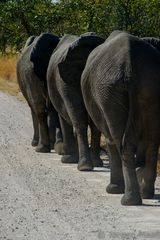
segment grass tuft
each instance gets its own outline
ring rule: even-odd
[[[18,97],[20,96],[20,92],[19,87],[17,82],[16,73],[16,65],[18,57],[19,56],[1,56],[0,59],[0,91],[3,91],[8,93],[12,95],[18,96]]]

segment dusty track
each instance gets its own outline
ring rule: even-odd
[[[157,177],[156,190],[157,195],[154,200],[149,200],[143,201],[145,205],[138,207],[124,207],[120,205],[120,195],[110,195],[105,192],[105,188],[109,180],[109,170],[107,166],[88,173],[82,172],[78,172],[75,165],[65,165],[60,162],[60,157],[54,153],[46,154],[37,154],[30,145],[32,134],[32,127],[30,113],[28,106],[24,103],[19,101],[15,98],[0,92],[0,240],[75,240],[96,240],[103,239],[107,240],[118,239],[128,240],[135,239],[145,240],[152,239],[160,239],[160,201],[158,199],[160,192],[160,179]]]

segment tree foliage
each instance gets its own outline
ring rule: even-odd
[[[107,37],[114,29],[118,29],[128,31],[133,34],[141,37],[144,36],[151,36],[160,37],[160,1],[158,0],[76,0],[61,0],[57,1],[47,0],[0,0],[0,51],[4,54],[7,50],[14,51],[19,51],[28,37],[32,35],[38,35],[43,32],[51,32],[60,36],[67,33],[70,34],[79,34],[90,31],[93,31],[103,36]]]

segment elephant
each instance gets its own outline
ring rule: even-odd
[[[159,51],[160,51],[160,39],[159,38],[151,37],[145,37],[141,38],[141,39],[150,44],[154,47]]]
[[[60,155],[62,152],[62,135],[59,120],[58,114],[51,103],[48,95],[47,88],[46,74],[49,60],[51,55],[53,51],[56,47],[59,41],[58,37],[48,33],[44,33],[39,36],[33,36],[29,37],[27,41],[20,57],[17,63],[17,79],[22,93],[27,101],[30,108],[33,122],[34,133],[32,142],[32,146],[36,146],[36,152],[50,152],[53,145]]]
[[[124,193],[121,200],[122,205],[142,205],[142,198],[152,198],[154,195],[154,186],[156,177],[157,157],[160,140],[160,67],[160,53],[145,41],[126,32],[116,30],[112,32],[105,42],[93,50],[88,58],[83,72],[81,78],[81,88],[84,101],[87,111],[97,127],[105,136],[107,140],[108,149],[110,156],[111,173],[110,178],[110,182],[106,189],[108,193]]]
[[[100,133],[93,123],[88,117],[88,114],[85,108],[81,92],[80,83],[81,74],[85,66],[86,60],[88,56],[93,49],[104,41],[104,39],[95,35],[94,33],[87,33],[81,36],[71,35],[66,35],[62,37],[60,41],[52,55],[48,66],[47,75],[47,83],[49,96],[53,105],[59,114],[63,137],[64,150],[64,154],[61,159],[62,163],[78,163],[78,171],[92,171],[94,166],[98,167],[103,166],[103,162],[100,158],[99,154],[100,150]],[[91,129],[91,146],[89,149],[87,134],[88,123]],[[73,51],[71,50],[77,46],[77,50]]]

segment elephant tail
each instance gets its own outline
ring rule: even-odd
[[[120,150],[122,154],[125,150],[127,145],[129,145],[135,148],[135,152],[136,150],[137,136],[136,127],[135,114],[136,110],[135,95],[134,91],[130,91],[132,92],[129,92],[129,106],[128,119],[126,125],[126,126],[123,137]]]

